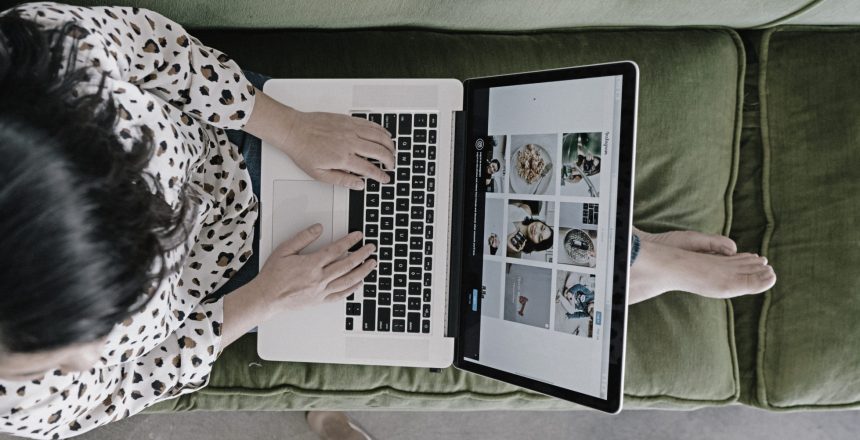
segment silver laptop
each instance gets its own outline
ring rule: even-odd
[[[274,79],[265,83],[264,93],[301,111],[344,113],[376,122],[388,130],[396,146],[396,165],[389,185],[369,180],[362,192],[315,182],[281,151],[264,143],[261,162],[260,265],[277,245],[314,222],[324,225],[324,236],[305,252],[312,252],[353,230],[363,230],[366,242],[376,243],[378,268],[366,278],[363,288],[343,301],[280,315],[259,326],[258,353],[266,360],[443,368],[451,365],[613,413],[621,408],[635,137],[638,69],[632,61],[472,79],[462,82],[452,79]]]

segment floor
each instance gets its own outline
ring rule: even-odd
[[[806,413],[770,413],[744,407],[725,407],[686,412],[666,411],[626,411],[615,417],[591,412],[466,412],[451,413],[429,412],[358,412],[350,414],[379,440],[396,439],[422,440],[427,439],[490,439],[497,440],[520,439],[626,439],[649,440],[694,439],[698,440],[721,439],[780,439],[810,439],[821,440],[856,439],[860,430],[860,413],[853,411]],[[84,440],[144,439],[148,440],[279,439],[314,440],[315,436],[307,430],[302,413],[188,413],[136,416],[76,438]],[[0,440],[11,440],[15,437],[0,435]]]

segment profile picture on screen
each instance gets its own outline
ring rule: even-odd
[[[565,133],[562,138],[561,194],[567,196],[598,197],[600,189],[599,174],[601,170],[602,152],[602,144],[608,133],[595,132],[591,133]]]
[[[509,200],[508,205],[508,213],[506,247],[506,256],[514,258],[520,258],[540,261],[551,262],[555,232],[551,224],[554,218],[555,203],[529,200]]]

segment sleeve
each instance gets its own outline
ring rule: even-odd
[[[20,436],[41,439],[57,439],[76,436],[108,423],[133,415],[158,402],[200,389],[208,383],[211,367],[220,352],[223,301],[199,305],[183,324],[160,345],[153,350],[131,361],[115,366],[93,369],[87,372],[62,375],[56,370],[41,380],[24,383],[11,383],[0,381],[0,431]]]
[[[93,63],[116,79],[125,81],[151,93],[198,120],[216,127],[228,129],[241,129],[246,123],[254,104],[255,88],[245,77],[240,67],[224,53],[206,46],[186,32],[182,26],[154,11],[128,7],[81,7],[50,3],[32,3],[19,7],[22,15],[44,25],[53,27],[72,20],[89,32],[81,38],[81,49],[86,49],[92,59],[105,58]]]

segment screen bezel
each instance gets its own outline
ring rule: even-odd
[[[636,121],[638,90],[638,66],[630,61],[469,79],[464,82],[465,141],[455,146],[460,151],[455,154],[454,170],[463,170],[463,175],[455,182],[454,203],[463,207],[461,213],[469,212],[468,206],[474,206],[476,196],[467,185],[477,177],[471,154],[466,154],[477,136],[473,130],[476,116],[471,105],[477,92],[496,87],[622,75],[622,91],[619,142],[619,160],[615,225],[617,237],[629,237],[632,217],[633,175],[635,155]],[[613,270],[613,284],[607,398],[603,399],[465,360],[463,339],[468,329],[464,322],[469,305],[469,280],[459,279],[452,283],[452,297],[459,300],[454,365],[458,368],[606,412],[615,413],[620,411],[623,398],[623,370],[627,315],[627,290],[630,253],[629,240],[615,240],[615,260]],[[458,241],[472,236],[466,231],[473,226],[467,215],[460,215],[451,226],[458,229],[451,235]],[[468,254],[470,247],[462,243],[452,243],[451,249],[461,249],[461,254],[456,257],[463,266],[475,258]],[[468,273],[465,267],[459,267],[458,274]],[[476,197],[483,199],[483,192],[479,192]]]

